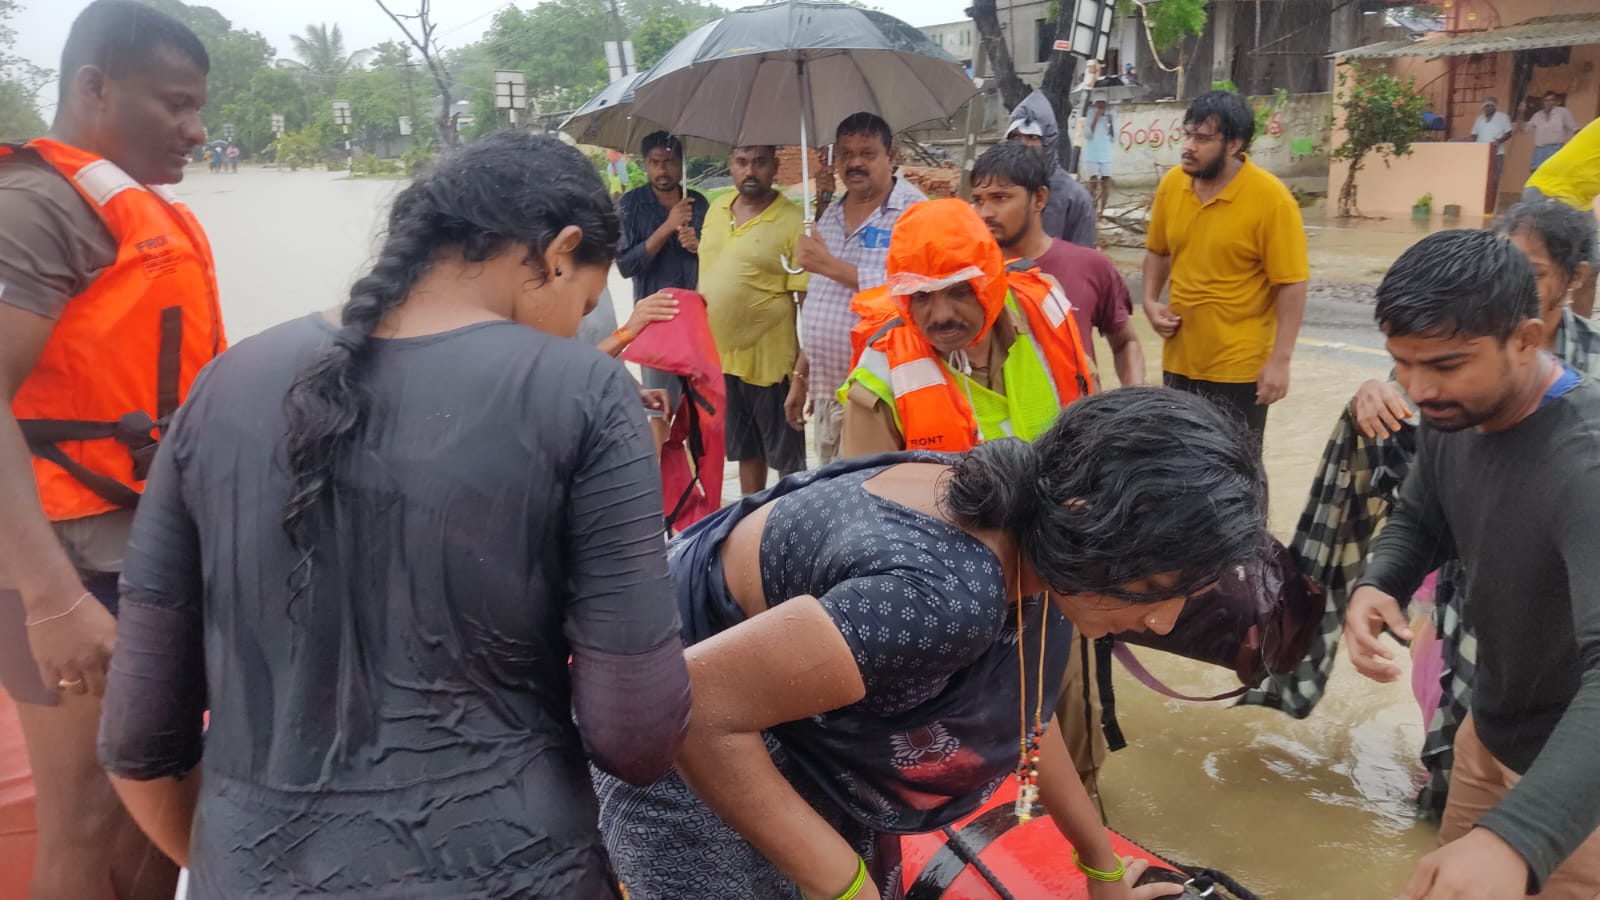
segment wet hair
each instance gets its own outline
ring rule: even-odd
[[[680,160],[684,159],[684,149],[680,140],[667,132],[658,130],[647,135],[642,139],[641,144],[640,157],[647,157],[653,151],[659,149],[665,149],[671,152],[676,159]]]
[[[1526,255],[1503,236],[1483,230],[1448,230],[1429,235],[1404,252],[1393,264],[1376,290],[1375,320],[1388,336],[1465,337],[1492,337],[1503,344],[1524,320],[1539,317],[1541,308],[1534,271]]]
[[[1581,263],[1593,261],[1597,236],[1594,215],[1586,210],[1579,210],[1562,202],[1546,199],[1518,202],[1496,222],[1495,231],[1509,238],[1520,231],[1527,231],[1540,238],[1552,260],[1570,280]]]
[[[1030,196],[1040,189],[1049,189],[1050,161],[1043,151],[1017,141],[1005,141],[996,145],[979,156],[972,171],[971,182],[975,184],[994,178],[999,178],[1025,190]]]
[[[743,151],[759,151],[763,150],[767,151],[776,159],[777,147],[774,145],[741,145],[733,148],[730,152],[730,157],[734,152]]]
[[[878,137],[886,151],[893,148],[893,133],[886,121],[878,115],[864,111],[849,115],[840,122],[836,130],[836,141],[846,136],[856,136],[865,135]]]
[[[1249,104],[1243,96],[1233,91],[1211,90],[1197,97],[1188,104],[1183,121],[1185,125],[1200,125],[1214,118],[1224,143],[1236,140],[1242,140],[1241,151],[1248,149],[1254,136],[1255,126],[1255,115]]]
[[[1151,602],[1204,591],[1227,570],[1250,559],[1266,545],[1265,474],[1241,427],[1203,398],[1166,388],[1129,387],[1087,397],[1066,408],[1051,427],[1031,444],[1014,438],[984,442],[965,455],[948,476],[942,501],[948,514],[967,527],[1013,530],[1042,580],[1058,593],[1099,593],[1136,602]],[[1171,571],[1178,574],[1174,588],[1153,594],[1133,593],[1122,587],[1130,582]]]
[[[60,71],[60,101],[67,103],[75,73],[86,66],[97,67],[115,79],[145,70],[163,49],[174,51],[190,59],[201,72],[209,72],[209,56],[202,42],[190,28],[173,16],[133,0],[96,0],[82,11],[72,25],[62,53]]]
[[[582,153],[551,137],[504,130],[447,155],[399,194],[390,212],[385,240],[373,268],[354,284],[342,309],[340,330],[317,360],[299,373],[285,399],[287,426],[285,454],[291,485],[281,524],[301,559],[290,579],[296,596],[307,586],[322,508],[332,500],[372,411],[373,399],[363,377],[378,323],[400,304],[442,253],[453,251],[469,262],[484,262],[506,250],[518,250],[540,284],[549,276],[543,269],[544,253],[565,227],[577,226],[583,234],[572,255],[579,266],[608,266],[615,255],[620,230],[613,203],[598,173]]]

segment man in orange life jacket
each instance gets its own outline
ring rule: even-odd
[[[885,286],[860,293],[852,303],[863,319],[856,336],[869,333],[838,396],[845,408],[842,444],[844,457],[905,449],[963,451],[981,441],[1010,435],[1030,440],[1048,428],[1063,407],[1089,392],[1090,371],[1068,303],[1057,285],[1024,259],[1005,266],[998,243],[977,213],[966,202],[950,198],[913,205],[903,214],[890,243]]]
[[[177,873],[130,821],[95,758],[100,699],[115,634],[116,583],[138,494],[161,427],[178,406],[198,371],[224,347],[210,248],[196,219],[161,186],[179,182],[192,151],[202,140],[208,57],[196,35],[176,19],[130,0],[96,0],[75,20],[63,51],[58,112],[48,136],[23,146],[0,146],[0,382],[9,403],[0,409],[0,631],[0,681],[17,702],[37,789],[38,847],[31,890],[33,898],[171,898]]]

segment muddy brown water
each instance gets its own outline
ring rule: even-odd
[[[1342,659],[1327,696],[1309,719],[1298,722],[1276,711],[1168,701],[1121,676],[1117,704],[1130,747],[1109,757],[1101,784],[1111,825],[1173,859],[1221,868],[1264,897],[1304,900],[1393,897],[1416,859],[1432,846],[1435,828],[1416,819],[1411,802],[1420,774],[1421,717],[1405,680],[1383,687],[1360,678]],[[232,176],[194,170],[178,190],[202,220],[214,245],[229,336],[235,341],[297,315],[336,305],[373,254],[375,233],[400,182],[351,180],[320,172],[285,173],[247,168]],[[1388,361],[1378,354],[1345,352],[1307,345],[1295,352],[1290,393],[1270,414],[1265,451],[1273,495],[1272,524],[1281,537],[1291,536],[1325,440],[1337,414],[1361,380],[1383,375]],[[1350,281],[1356,271],[1372,277],[1421,233],[1404,223],[1351,233],[1313,232],[1313,272]],[[1234,686],[1227,672],[1150,651],[1139,651],[1148,666],[1180,691],[1216,693]],[[1159,376],[1159,343],[1139,318],[1150,376]],[[613,272],[612,293],[620,314],[630,303],[628,284]],[[1102,377],[1115,382],[1108,349],[1101,345]]]

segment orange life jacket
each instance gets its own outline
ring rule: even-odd
[[[135,505],[155,452],[156,436],[182,402],[199,370],[225,348],[211,249],[196,218],[163,187],[141,185],[108,160],[78,148],[41,138],[24,145],[0,145],[0,164],[18,164],[13,156],[30,152],[59,171],[99,215],[118,247],[117,259],[86,290],[68,301],[36,364],[11,403],[28,441],[42,506],[50,521],[77,519]]]
[[[973,448],[981,439],[977,418],[963,389],[949,376],[932,345],[905,320],[903,310],[887,294],[887,286],[858,293],[851,306],[862,317],[852,334],[854,370],[867,348],[884,353],[887,358],[891,386],[907,449],[959,452]],[[1092,373],[1067,301],[1058,284],[1042,275],[1033,260],[1019,259],[1006,264],[1005,274],[1010,296],[1027,320],[1021,324],[1049,371],[1061,409],[1091,393]]]

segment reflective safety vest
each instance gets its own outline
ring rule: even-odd
[[[66,305],[36,363],[11,403],[34,458],[34,469],[43,510],[52,522],[80,518],[136,505],[159,435],[181,403],[199,371],[225,348],[211,249],[197,220],[166,188],[139,184],[109,160],[75,147],[40,138],[25,145],[0,145],[0,164],[15,165],[17,154],[32,153],[62,174],[97,213],[118,246],[117,259]]]
[[[1003,367],[1005,395],[986,388],[941,359],[926,339],[898,315],[888,319],[864,342],[855,367],[838,392],[840,403],[847,403],[850,386],[860,383],[891,408],[907,449],[960,452],[982,441],[1011,436],[1031,440],[1047,430],[1064,407],[1090,393],[1090,371],[1068,303],[1057,285],[1041,277],[1030,261],[1024,260],[1007,267],[1010,289],[1006,302],[1018,330]],[[1049,337],[1037,336],[1048,328]]]

